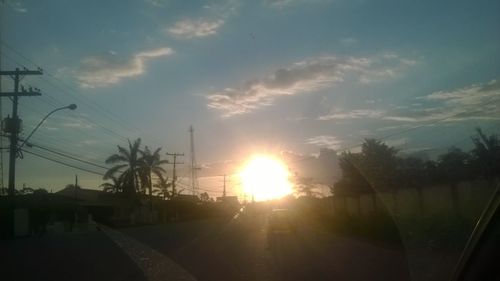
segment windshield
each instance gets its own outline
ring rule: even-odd
[[[0,116],[2,122],[0,142],[0,243],[9,279],[142,280],[441,280],[449,278],[500,177],[500,70],[499,3],[494,1],[319,0],[197,1],[144,0],[110,1],[2,0],[0,4]]]

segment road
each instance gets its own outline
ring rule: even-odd
[[[40,238],[31,238],[12,241],[0,241],[0,259],[4,280],[150,280],[165,280],[147,275],[141,261],[146,260],[151,264],[174,264],[198,280],[346,280],[409,280],[406,258],[403,251],[396,248],[377,245],[352,238],[336,236],[311,222],[301,221],[296,232],[288,232],[269,236],[267,229],[267,214],[242,215],[230,220],[210,220],[174,223],[162,225],[127,228],[116,231],[123,238],[133,242],[138,257],[134,258],[127,250],[127,242],[118,242],[105,231],[94,231],[86,233],[64,234]],[[164,279],[178,280],[175,277]]]
[[[199,280],[316,280],[409,280],[406,258],[404,252],[396,248],[377,245],[346,237],[338,237],[311,222],[301,221],[296,232],[280,233],[269,236],[267,229],[267,213],[254,215],[240,216],[230,221],[210,221],[172,225],[150,226],[123,230],[126,234],[165,254],[187,270]]]

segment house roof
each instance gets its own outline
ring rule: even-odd
[[[68,198],[79,201],[79,205],[114,205],[124,203],[125,198],[116,194],[111,194],[100,190],[88,189],[77,187],[71,185],[55,193],[56,194]]]

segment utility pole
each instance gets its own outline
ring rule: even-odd
[[[172,164],[173,166],[172,186],[172,196],[173,198],[176,194],[176,186],[175,184],[177,179],[176,172],[176,165],[179,164],[184,164],[183,162],[179,163],[177,161],[177,157],[180,156],[184,156],[184,153],[168,153],[167,151],[166,155],[168,156],[172,156],[173,158],[173,162],[168,161],[170,162],[167,164]]]
[[[74,211],[74,224],[78,223],[77,222],[78,216],[77,217],[78,203],[77,191],[78,187],[78,176],[79,175],[75,174],[74,195],[74,204],[75,202]]]
[[[21,86],[21,91],[19,91],[19,81],[27,75],[41,75],[42,73],[41,69],[35,70],[21,69],[17,68],[12,71],[0,71],[0,76],[8,75],[14,80],[14,92],[0,92],[0,97],[12,97],[12,117],[5,118],[4,123],[4,131],[9,134],[10,143],[9,158],[9,169],[8,190],[8,194],[10,202],[10,211],[9,218],[12,220],[9,222],[12,236],[14,235],[14,215],[15,203],[14,199],[15,189],[15,172],[16,160],[18,153],[18,137],[21,127],[21,120],[18,116],[18,98],[21,96],[41,96],[39,89],[32,89],[31,87],[27,90]]]
[[[78,176],[79,175],[75,174],[75,178],[74,191],[75,202],[76,202],[77,196],[78,180]]]
[[[225,202],[226,194],[226,176],[224,173],[223,178],[223,199]]]
[[[196,196],[196,191],[199,187],[197,175],[197,171],[201,169],[196,164],[195,152],[194,137],[194,130],[193,126],[190,126],[189,130],[190,136],[190,146],[191,168],[190,166],[191,174],[191,182],[192,194]]]
[[[0,149],[0,174],[1,178],[0,183],[0,189],[1,187],[0,195],[5,195],[3,194],[4,190],[4,156],[3,149]],[[5,1],[2,0],[1,4],[0,2],[0,43],[3,37],[3,27],[4,9]],[[0,101],[0,120],[3,120],[3,103],[1,98]],[[2,44],[0,44],[0,72],[2,69],[2,55],[1,57],[2,49]],[[0,74],[0,94],[2,91],[2,80],[3,78]],[[3,148],[4,146],[3,141],[3,137],[0,137],[0,147]]]
[[[18,150],[17,148],[18,136],[21,128],[21,121],[18,116],[18,98],[21,96],[41,96],[40,90],[35,88],[34,91],[30,86],[29,90],[25,90],[23,86],[19,92],[19,83],[22,78],[27,75],[41,75],[42,73],[41,69],[33,70],[21,69],[17,68],[13,71],[0,71],[0,75],[7,75],[12,77],[14,81],[14,92],[4,92],[0,93],[0,97],[12,97],[12,117],[8,117],[5,119],[4,130],[8,133],[10,133],[10,143],[9,166],[9,171],[8,194],[13,198],[15,189],[15,167]]]

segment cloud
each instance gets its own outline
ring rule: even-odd
[[[371,118],[378,118],[384,115],[384,111],[375,110],[367,109],[356,109],[358,110],[354,110],[347,112],[340,112],[326,115],[318,117],[317,120],[333,120],[350,119]]]
[[[326,88],[342,82],[350,75],[354,75],[360,83],[366,83],[380,81],[383,79],[395,77],[398,72],[402,69],[402,65],[398,58],[386,58],[379,56],[370,58],[364,57],[351,57],[343,58],[332,56],[326,56],[313,59],[297,62],[286,68],[279,69],[272,75],[265,78],[248,81],[245,85],[239,88],[229,88],[207,95],[208,107],[223,111],[223,116],[227,117],[234,115],[248,113],[258,108],[271,105],[278,96],[288,96],[311,92]]]
[[[10,0],[10,1],[8,0],[3,3],[4,4],[12,9],[16,12],[21,13],[27,13],[28,11],[23,5],[20,1]],[[0,3],[0,7],[1,9],[1,5]]]
[[[468,120],[500,120],[500,107],[497,105],[500,104],[500,84],[497,80],[493,80],[485,84],[475,84],[465,87],[449,91],[440,91],[434,92],[426,96],[417,98],[424,103],[415,103],[411,109],[401,114],[394,114],[383,117],[388,120],[406,122],[416,122],[437,121],[442,120],[448,122],[454,122]]]
[[[277,7],[278,8],[282,8],[291,5],[296,2],[298,1],[294,0],[266,0],[265,3],[271,6]]]
[[[176,22],[172,27],[167,28],[167,32],[177,37],[187,39],[197,38],[204,37],[216,34],[218,29],[224,25],[225,21],[220,19],[218,20],[208,20],[202,19],[194,20],[190,19],[187,19]]]
[[[329,0],[265,0],[263,1],[265,5],[279,9],[283,9],[285,8],[303,4],[308,4],[327,3],[331,1]]]
[[[71,128],[88,129],[92,129],[93,127],[91,124],[87,123],[82,120],[75,119],[74,121],[70,121],[60,124],[64,127]]]
[[[407,145],[408,141],[409,143],[409,138],[398,138],[400,139],[385,140],[384,143],[389,146],[394,147],[399,147]]]
[[[335,149],[339,149],[342,142],[337,137],[328,135],[319,135],[321,136],[317,136],[309,138],[304,142],[307,144],[313,145],[326,148]]]
[[[97,140],[93,139],[86,139],[88,140],[84,140],[80,141],[80,144],[83,145],[91,145],[99,143]]]
[[[155,7],[162,7],[166,4],[167,0],[145,0],[145,2]]]
[[[138,76],[144,73],[146,67],[145,65],[147,60],[173,54],[175,52],[170,48],[164,47],[140,52],[128,57],[119,57],[115,52],[110,52],[104,55],[87,57],[82,60],[80,66],[76,72],[76,77],[81,87],[87,88],[104,87],[119,83],[122,79]]]
[[[339,41],[341,45],[348,47],[350,47],[357,44],[358,42],[359,41],[355,38],[349,37],[345,38],[341,38]]]
[[[437,91],[425,96],[416,98],[419,102],[411,103],[406,106],[393,105],[393,110],[356,109],[349,111],[334,111],[325,115],[317,117],[316,120],[367,119],[376,119],[392,121],[410,124],[412,123],[437,122],[456,122],[468,120],[500,120],[500,108],[498,105],[500,102],[500,84],[497,80],[493,80],[485,84],[475,84],[465,87],[448,91]],[[411,125],[399,125],[380,128],[380,131],[390,130],[411,127]]]

